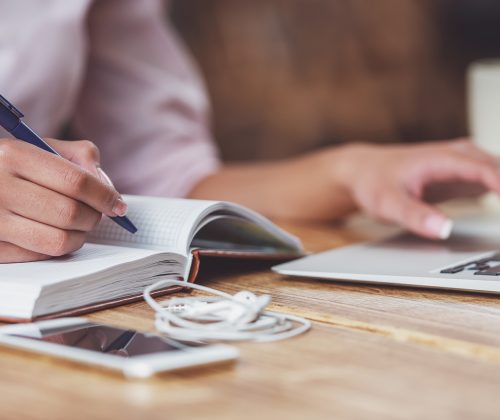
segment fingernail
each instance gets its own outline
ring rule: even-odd
[[[128,206],[127,205],[123,200],[122,198],[118,198],[116,201],[114,206],[112,210],[114,214],[115,214],[118,216],[125,216],[128,210]]]
[[[445,240],[449,238],[452,231],[453,225],[453,221],[445,217],[438,215],[433,214],[427,217],[425,221],[425,227],[428,232],[437,237],[443,240]]]
[[[109,185],[114,188],[115,188],[114,185],[108,175],[98,166],[97,165],[96,169],[100,179],[105,183]]]

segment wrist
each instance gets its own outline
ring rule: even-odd
[[[329,148],[323,160],[323,165],[327,178],[331,184],[343,189],[347,192],[350,192],[353,182],[359,175],[362,165],[367,165],[367,158],[369,157],[374,146],[362,143],[352,143]]]

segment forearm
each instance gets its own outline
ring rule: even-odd
[[[224,166],[216,173],[203,179],[190,193],[190,198],[226,200],[236,202],[251,208],[273,218],[313,220],[329,220],[339,218],[353,211],[356,207],[345,185],[341,175],[342,161],[345,147],[336,148],[296,158],[272,162],[231,164]]]

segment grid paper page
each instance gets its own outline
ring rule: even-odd
[[[174,251],[184,255],[188,252],[190,232],[201,215],[217,202],[209,201],[130,196],[124,195],[124,199],[129,206],[127,217],[138,227],[138,232],[131,234],[108,218],[104,216],[98,226],[91,234],[89,238],[90,242],[128,246],[135,246],[143,248],[160,249],[164,251]]]

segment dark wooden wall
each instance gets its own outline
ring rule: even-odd
[[[225,158],[231,160],[274,158],[288,156],[330,144],[359,140],[378,142],[413,141],[455,137],[466,134],[464,79],[466,63],[477,55],[500,55],[500,42],[491,49],[479,51],[477,45],[486,45],[477,32],[486,18],[492,18],[491,6],[498,0],[179,0],[173,3],[172,18],[198,61],[206,79],[214,107],[214,129]],[[497,29],[499,20],[493,19],[489,27]]]

